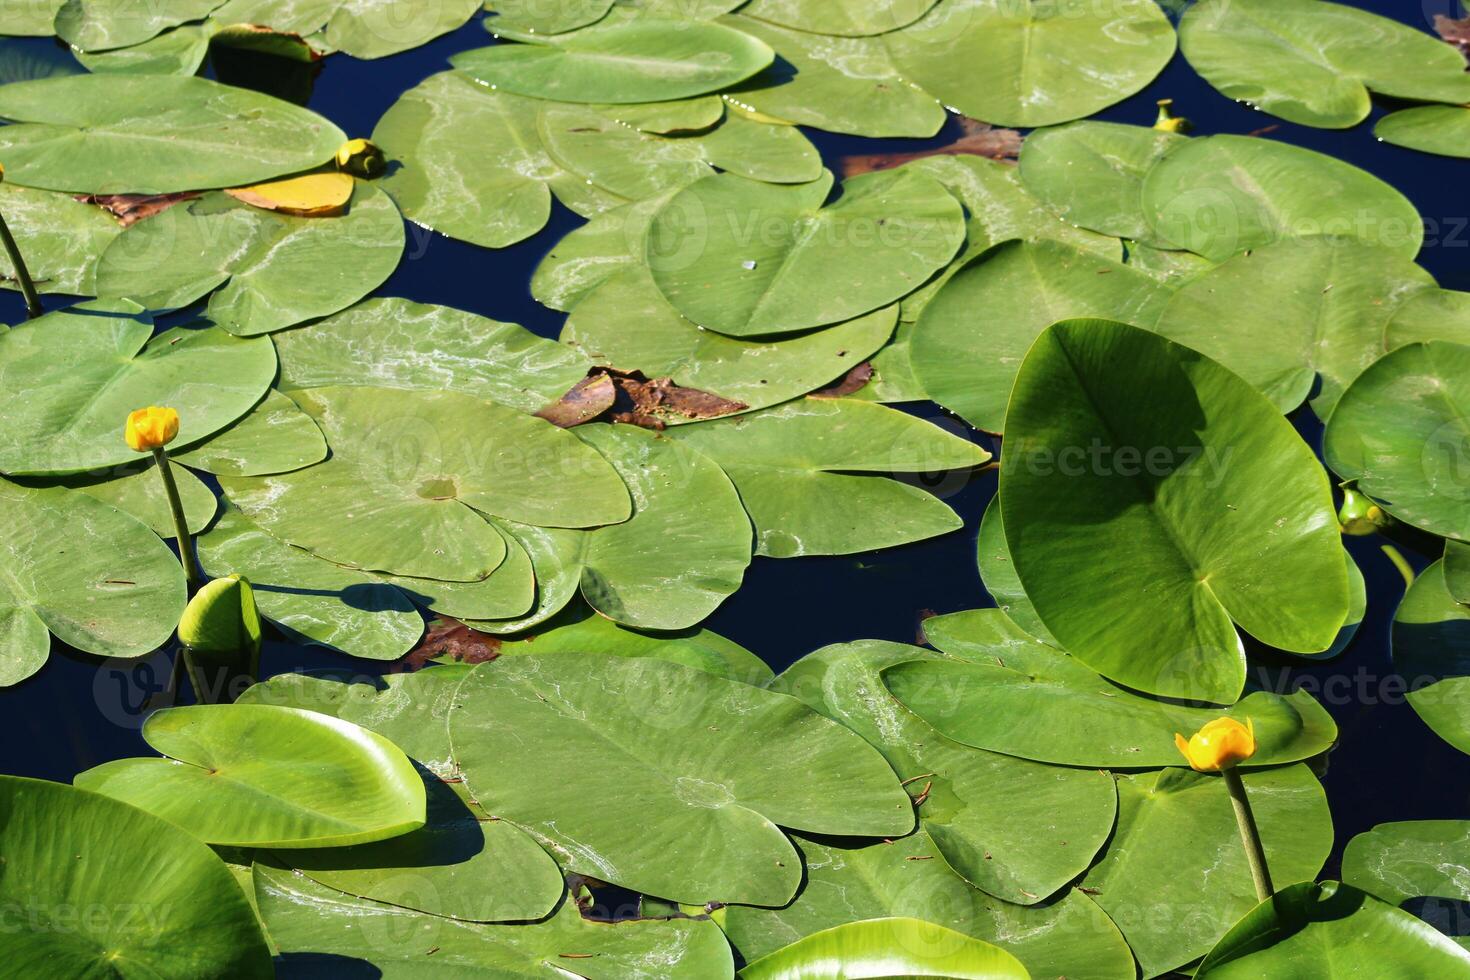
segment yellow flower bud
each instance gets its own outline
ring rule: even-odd
[[[1222,717],[1210,721],[1186,741],[1182,735],[1175,733],[1175,743],[1192,768],[1201,772],[1214,772],[1232,768],[1252,757],[1256,750],[1252,721],[1248,719],[1245,725],[1232,718]]]
[[[1172,111],[1173,99],[1164,99],[1157,102],[1158,112],[1153,128],[1165,132],[1180,134],[1187,132],[1193,127],[1188,119],[1175,116]]]
[[[193,651],[208,654],[254,653],[261,643],[261,624],[249,580],[235,574],[208,582],[189,602],[178,627],[179,641]]]
[[[139,452],[145,452],[167,445],[177,436],[179,429],[179,415],[173,408],[151,406],[130,412],[125,427],[125,439],[130,448]]]
[[[383,173],[386,168],[386,159],[381,150],[369,140],[358,138],[347,141],[339,148],[335,157],[338,168],[343,171],[364,178],[374,178]]]

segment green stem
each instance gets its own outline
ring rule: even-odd
[[[1262,903],[1273,896],[1274,890],[1270,877],[1263,846],[1243,782],[1237,768],[1224,769],[1222,773],[1232,804],[1258,898]]]
[[[1416,577],[1412,567],[1397,548],[1389,544],[1383,544],[1380,548],[1393,564],[1404,580],[1406,588],[1412,587]]]
[[[163,446],[152,449],[153,456],[163,482],[174,525],[176,540],[186,578],[188,593],[191,598],[203,583],[203,576],[198,564],[181,499],[171,471],[171,465]]]
[[[2,216],[0,216],[0,240],[8,256],[25,300],[28,319],[35,319],[44,313],[38,294],[17,244]]]

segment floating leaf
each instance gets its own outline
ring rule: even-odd
[[[1425,569],[1408,589],[1396,613],[1392,629],[1392,652],[1395,671],[1408,681],[1407,701],[1417,714],[1441,738],[1463,752],[1470,753],[1470,608],[1456,601],[1446,585],[1445,564],[1438,561]]]
[[[916,172],[866,174],[843,183],[843,195],[831,206],[822,207],[831,188],[831,177],[791,187],[758,183],[728,174],[706,177],[676,194],[654,217],[647,243],[647,260],[657,286],[676,309],[699,326],[735,336],[783,333],[846,320],[886,305],[914,289],[953,257],[963,238],[963,213],[959,203],[937,181]]]
[[[1424,152],[1454,157],[1470,157],[1470,113],[1464,106],[1424,106],[1394,112],[1380,119],[1374,126],[1374,135],[1381,141]]]
[[[478,630],[498,634],[514,634],[542,624],[566,607],[579,591],[582,570],[580,559],[584,536],[583,532],[564,529],[536,527],[497,520],[496,525],[506,536],[507,548],[514,542],[524,551],[534,571],[535,593],[534,605],[529,612],[498,620],[472,620],[467,624]]]
[[[1311,654],[1329,648],[1348,616],[1350,593],[1329,485],[1310,448],[1259,392],[1212,360],[1149,332],[1103,320],[1071,320],[1052,326],[1039,338],[1020,369],[1005,421],[1009,441],[999,474],[1004,530],[1017,573],[1041,620],[1070,653],[1109,679],[1146,693],[1228,704],[1237,700],[1244,681],[1245,659],[1236,624],[1259,641],[1284,650]]]
[[[48,482],[52,485],[64,486],[93,497],[141,521],[162,537],[172,539],[176,533],[172,512],[158,472],[149,460],[102,478],[79,475]],[[198,533],[208,525],[215,515],[217,502],[213,492],[190,471],[182,466],[174,465],[171,471],[181,499],[189,532]]]
[[[577,34],[557,43],[502,44],[460,53],[450,58],[452,66],[484,84],[517,94],[565,102],[600,103],[642,103],[680,99],[717,91],[747,78],[769,65],[775,55],[766,44],[744,33],[722,25],[685,20],[665,20],[649,18]]]
[[[614,6],[615,0],[571,0],[567,2],[548,4],[540,0],[487,0],[485,7],[493,15],[484,22],[487,29],[494,32],[504,29],[518,32],[538,34],[558,34],[577,29],[601,20]]]
[[[50,37],[54,32],[54,20],[57,11],[65,0],[18,0],[6,5],[6,9],[0,13],[0,34],[8,35]]]
[[[755,18],[796,30],[821,35],[856,37],[881,34],[907,26],[920,18],[935,5],[936,0],[898,0],[894,3],[875,5],[856,0],[753,0],[741,8],[743,16]]]
[[[74,778],[75,785],[135,805],[180,826],[209,843],[238,846],[285,848],[336,846],[385,840],[424,825],[425,800],[423,783],[407,757],[387,739],[355,725],[312,712],[274,706],[248,705],[199,705],[162,709],[150,715],[143,725],[143,738],[168,757],[116,760],[85,771]]]
[[[1002,2],[998,0],[944,0],[918,22],[882,37],[902,74],[966,116],[1003,126],[1038,127],[1088,116],[1143,89],[1172,58],[1176,41],[1169,21],[1153,0],[1123,0],[1098,7],[1081,0]]]
[[[1423,222],[1411,203],[1399,192],[1368,173],[1329,156],[1284,143],[1232,135],[1217,135],[1180,142],[1150,169],[1143,184],[1144,216],[1158,239],[1217,262],[1283,238],[1323,235],[1358,238],[1412,260],[1423,242]]]
[[[894,917],[848,922],[813,934],[744,967],[738,975],[743,980],[826,980],[864,974],[972,978],[979,980],[1029,980],[1030,974],[1011,954],[996,946],[934,924],[911,918]]]
[[[981,520],[977,541],[977,561],[983,585],[1006,616],[1025,632],[1052,646],[1061,647],[1037,614],[1016,573],[1007,542],[1000,513],[1001,505],[1000,498],[996,495],[987,506]]]
[[[1385,334],[1388,323],[1407,298],[1434,285],[1432,277],[1420,267],[1377,246],[1346,239],[1305,237],[1284,239],[1234,257],[1188,281],[1175,292],[1153,326],[1157,332],[1220,362],[1267,394],[1282,412],[1291,412],[1309,395],[1320,375],[1322,385],[1310,404],[1320,419],[1328,418],[1348,384],[1385,351]]]
[[[895,700],[884,687],[879,674],[910,667],[949,666],[937,653],[916,647],[874,640],[828,646],[806,656],[780,675],[771,687],[799,698],[814,709],[854,730],[882,753],[915,797],[921,831],[930,837],[944,867],[981,890],[1012,903],[1029,906],[1053,894],[1085,870],[1110,834],[1115,814],[1114,790],[1107,775],[1096,771],[1060,769],[962,745],[943,736]]]
[[[302,217],[314,217],[338,215],[344,212],[355,188],[355,181],[351,175],[338,171],[327,171],[226,190],[227,194],[255,207]]]
[[[178,0],[165,6],[137,0],[64,0],[57,9],[54,25],[55,33],[72,48],[82,51],[101,51],[132,46],[147,41],[166,29],[193,20],[203,19],[225,0]]]
[[[697,904],[710,900],[776,905],[789,901],[801,879],[801,860],[775,823],[819,833],[901,836],[914,826],[911,802],[880,755],[853,733],[784,696],[660,660],[565,654],[503,658],[478,667],[460,684],[450,716],[451,746],[472,794],[486,810],[530,830],[572,871],[677,901]],[[525,740],[523,734],[549,725],[560,733],[555,740]]]
[[[90,296],[95,294],[94,264],[108,246],[122,231],[122,226],[102,209],[65,194],[0,183],[0,214],[21,248],[27,268],[39,292]],[[8,255],[0,254],[0,286],[9,289],[20,288]]]
[[[177,442],[182,446],[201,440],[243,416],[263,396],[276,372],[276,357],[268,339],[239,340],[215,326],[176,327],[153,337],[153,322],[134,305],[125,301],[98,301],[54,312],[0,334],[0,414],[8,421],[0,435],[0,471],[15,474],[58,474],[101,469],[141,459],[123,440],[123,423],[130,411],[150,403],[177,409],[181,422]]]
[[[719,463],[733,481],[756,530],[756,553],[775,557],[862,552],[928,538],[962,527],[962,521],[946,504],[923,489],[876,475],[935,473],[981,465],[991,457],[985,450],[926,421],[880,405],[853,401],[801,399],[746,416],[679,429],[673,436]]]
[[[270,954],[255,915],[228,869],[210,848],[176,826],[122,803],[58,783],[0,775],[0,847],[5,853],[6,874],[0,880],[0,902],[17,914],[5,939],[7,970],[26,976],[80,976],[135,971],[143,975],[268,978],[274,975]]]
[[[6,166],[6,180],[28,186],[82,193],[157,193],[243,185],[314,167],[331,158],[346,136],[335,125],[311,111],[265,95],[192,76],[85,74],[9,84],[0,89],[0,116],[15,124],[0,128],[0,153]]]
[[[979,429],[1001,432],[1010,393],[1023,358],[1042,331],[1056,320],[1072,317],[1097,316],[1143,325],[1151,323],[1169,296],[1155,279],[1111,259],[1058,242],[1042,239],[1030,242],[1006,242],[978,256],[954,273],[920,312],[910,350],[914,374],[929,396]]]
[[[654,216],[675,191],[620,206],[601,213],[569,232],[551,249],[534,270],[531,281],[531,293],[542,304],[557,310],[570,311],[600,285],[625,271],[645,269],[645,243],[649,226]]]
[[[1325,709],[1305,690],[1285,696],[1262,691],[1252,692],[1225,712],[1149,699],[1113,684],[1071,656],[1023,633],[994,610],[978,610],[925,619],[925,635],[941,650],[964,661],[920,660],[895,665],[883,671],[883,682],[898,700],[944,735],[963,744],[1046,763],[1095,768],[1138,768],[1170,766],[1181,761],[1172,738],[1175,733],[1192,734],[1217,717],[1228,716],[1253,725],[1258,747],[1248,766],[1273,766],[1303,760],[1327,751],[1337,740],[1337,727]]]
[[[1444,564],[1444,571],[1446,586],[1458,603],[1470,604],[1470,544],[1447,539],[1445,543]]]
[[[1470,824],[1461,820],[1425,820],[1385,823],[1352,837],[1341,860],[1344,883],[1369,893],[1393,906],[1400,906],[1411,898],[1431,897],[1460,902],[1470,900],[1470,891],[1462,871],[1470,860]]]
[[[358,183],[349,212],[339,217],[300,217],[232,202],[226,195],[209,195],[197,202],[179,206],[129,228],[111,244],[97,265],[97,290],[102,296],[127,297],[153,310],[180,308],[209,293],[208,316],[227,331],[244,337],[263,334],[342,310],[379,286],[395,270],[404,247],[403,223],[390,199],[372,184]]]
[[[1137,775],[1115,775],[1119,797],[1118,824],[1101,860],[1084,876],[1082,884],[1119,927],[1138,960],[1145,978],[1160,976],[1205,954],[1257,900],[1223,778],[1182,769],[1166,769]],[[1332,846],[1332,821],[1323,789],[1305,765],[1298,765],[1243,774],[1273,879],[1279,887],[1316,877]]]
[[[85,52],[72,49],[77,61],[89,71],[101,74],[121,73],[189,76],[198,72],[210,53],[211,39],[219,27],[212,19],[199,22],[184,23],[137,45],[101,51]]]
[[[1216,979],[1292,975],[1334,980],[1357,975],[1365,962],[1372,962],[1375,975],[1413,977],[1470,975],[1470,954],[1429,925],[1350,886],[1331,881],[1319,883],[1305,882],[1284,888],[1246,914],[1210,951],[1195,976]]]
[[[415,48],[463,25],[480,9],[480,0],[379,0],[369,3],[352,0],[230,0],[214,14],[223,23],[267,26],[276,32],[304,36],[321,34],[321,42],[332,50],[339,50],[357,58],[375,59]]]
[[[1395,312],[1386,330],[1386,347],[1389,351],[1417,341],[1444,340],[1470,345],[1470,292],[1445,289],[1431,288],[1416,291],[1408,296]]]
[[[28,488],[0,479],[0,500],[5,520],[0,532],[7,543],[0,575],[0,686],[12,685],[41,669],[50,651],[50,633],[77,650],[99,656],[136,657],[150,652],[167,642],[185,607],[183,570],[166,545],[145,524],[84,493],[57,488]]]
[[[1351,6],[1317,0],[1206,0],[1191,7],[1179,24],[1181,50],[1193,68],[1224,95],[1298,124],[1336,129],[1352,127],[1366,118],[1371,107],[1369,91],[1397,98],[1458,103],[1470,102],[1470,85],[1464,58],[1434,37],[1395,21]]]
[[[1470,436],[1470,346],[1440,341],[1406,345],[1379,359],[1359,375],[1341,399],[1324,435],[1324,457],[1334,473],[1351,481],[1398,519],[1437,535],[1470,541],[1470,487],[1465,478],[1463,463]]]
[[[169,453],[176,462],[219,475],[257,476],[290,471],[324,460],[327,454],[325,439],[314,421],[288,398],[272,388],[264,399],[240,419],[191,448]]]

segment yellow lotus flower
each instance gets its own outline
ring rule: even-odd
[[[340,170],[359,177],[372,178],[380,175],[386,168],[385,157],[381,150],[369,140],[358,138],[347,141],[339,147],[335,157],[336,163]]]
[[[1201,772],[1214,772],[1230,769],[1252,757],[1256,750],[1252,721],[1248,719],[1245,725],[1232,718],[1222,717],[1210,721],[1186,741],[1182,735],[1175,733],[1175,743],[1192,768]]]
[[[151,406],[130,412],[125,427],[125,439],[130,448],[139,452],[145,452],[165,446],[177,436],[179,429],[179,415],[173,408]]]

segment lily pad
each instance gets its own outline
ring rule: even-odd
[[[1283,975],[1312,980],[1335,980],[1359,974],[1365,962],[1372,962],[1375,975],[1386,977],[1464,976],[1470,973],[1470,953],[1424,922],[1348,885],[1331,882],[1305,882],[1283,889],[1250,911],[1209,953],[1194,976],[1214,980]]]
[[[1453,157],[1470,157],[1470,113],[1464,106],[1425,106],[1397,111],[1380,119],[1374,126],[1374,135],[1381,141],[1419,151]]]
[[[1185,769],[1166,769],[1137,775],[1116,775],[1119,797],[1118,825],[1100,861],[1083,877],[1082,888],[1096,890],[1095,899],[1123,933],[1138,960],[1145,978],[1155,977],[1202,957],[1257,901],[1239,832],[1222,778]],[[1242,778],[1250,798],[1273,879],[1278,887],[1315,878],[1332,846],[1332,821],[1323,789],[1305,765],[1245,773]]]
[[[778,558],[818,554],[849,554],[907,543],[958,529],[963,523],[947,504],[921,488],[881,477],[912,473],[931,474],[977,466],[991,458],[987,451],[926,421],[877,404],[836,399],[804,398],[748,415],[678,429],[670,435],[719,463],[734,484],[756,530],[756,553]]]
[[[1325,235],[1360,239],[1412,260],[1423,242],[1424,223],[1411,203],[1400,192],[1368,173],[1332,157],[1288,144],[1243,136],[1219,135],[1186,140],[1173,148],[1147,172],[1143,192],[1144,216],[1158,239],[1217,262],[1283,238]]]
[[[65,0],[17,0],[0,13],[0,34],[16,36],[29,36],[50,37],[54,32],[54,20],[57,11]]]
[[[1146,698],[1115,685],[1069,655],[1021,632],[994,610],[976,610],[925,619],[924,630],[932,644],[963,661],[929,659],[896,664],[883,671],[883,683],[902,704],[947,737],[967,745],[1052,764],[1096,768],[1140,768],[1176,765],[1180,757],[1171,737],[1178,732],[1191,734],[1222,715],[1253,724],[1258,747],[1248,766],[1274,766],[1303,760],[1327,751],[1337,739],[1337,726],[1324,708],[1305,690],[1285,696],[1263,691],[1252,692],[1225,712]]]
[[[600,103],[643,103],[680,99],[717,91],[748,78],[773,62],[774,53],[765,43],[732,28],[700,21],[642,19],[573,35],[560,43],[502,44],[460,53],[451,57],[451,65],[482,83],[517,94],[565,102]]]
[[[375,0],[371,2],[356,0],[230,0],[214,14],[223,23],[267,26],[277,32],[304,36],[320,34],[321,42],[331,50],[341,51],[357,58],[374,59],[413,49],[460,27],[480,9],[480,0]]]
[[[164,30],[192,20],[203,19],[225,0],[178,0],[165,6],[141,0],[64,0],[57,9],[54,25],[55,33],[72,48],[81,51],[100,51],[133,46],[149,40]]]
[[[889,304],[917,287],[953,257],[964,238],[963,209],[938,181],[914,172],[868,174],[844,182],[842,197],[823,208],[831,187],[830,177],[793,187],[763,184],[726,173],[705,178],[677,193],[653,219],[647,243],[647,262],[662,293],[678,311],[700,326],[734,336],[783,333],[846,320]]]
[[[159,310],[183,307],[210,293],[207,314],[219,326],[241,337],[264,334],[336,312],[362,298],[386,280],[398,264],[404,245],[403,223],[391,200],[373,185],[358,182],[347,213],[339,217],[299,217],[242,204],[222,194],[211,194],[197,202],[181,204],[130,227],[111,244],[96,266],[98,295],[132,299],[147,308]]]
[[[106,657],[136,657],[151,652],[168,641],[185,607],[184,575],[176,557],[148,526],[87,494],[60,488],[28,488],[0,479],[5,555],[0,571],[0,687],[14,684],[36,672],[45,663],[50,649],[50,633],[77,650]]]
[[[1470,345],[1470,292],[1436,288],[1417,291],[1408,297],[1395,313],[1388,326],[1385,346],[1390,350],[1418,341],[1445,340]]]
[[[1406,593],[1396,613],[1392,629],[1392,651],[1395,670],[1409,682],[1407,700],[1416,713],[1441,738],[1463,752],[1470,753],[1470,607],[1457,602],[1446,586],[1444,563],[1436,562],[1423,571]]]
[[[123,969],[158,976],[222,976],[265,979],[274,975],[269,951],[253,911],[224,863],[204,844],[177,827],[123,803],[61,784],[0,775],[0,846],[5,852],[6,875],[0,881],[0,901],[17,915],[5,938],[7,969],[26,976],[106,975]]]
[[[485,21],[486,29],[495,32],[503,28],[519,32],[538,34],[558,34],[577,29],[599,21],[614,7],[615,0],[571,0],[571,2],[548,4],[541,0],[486,0],[484,6],[492,16]]]
[[[102,208],[77,200],[71,195],[0,183],[0,212],[20,247],[28,270],[39,292],[95,296],[95,264],[108,246],[122,231],[122,227]],[[0,253],[0,286],[10,289],[20,288],[8,256]]]
[[[1470,861],[1470,824],[1462,820],[1422,820],[1380,824],[1352,838],[1343,856],[1342,875],[1345,884],[1358,888],[1395,907],[1413,898],[1431,897],[1454,901],[1470,901],[1470,884],[1465,880],[1464,869]]]
[[[1470,102],[1470,85],[1464,58],[1436,37],[1390,19],[1348,5],[1311,0],[1206,0],[1191,7],[1179,23],[1180,48],[1194,69],[1224,95],[1301,125],[1340,129],[1353,126],[1365,119],[1371,109],[1370,91],[1397,98],[1456,103]]]
[[[688,919],[606,922],[583,919],[573,901],[564,901],[553,917],[533,924],[489,925],[464,922],[348,896],[284,869],[257,863],[254,869],[257,901],[272,938],[285,954],[322,954],[338,962],[366,962],[386,976],[410,976],[428,968],[438,971],[520,978],[545,977],[558,970],[591,980],[707,980],[731,975],[729,947],[712,921]]]
[[[1115,814],[1115,794],[1108,775],[1097,771],[1060,769],[966,746],[948,739],[895,700],[884,687],[880,674],[911,667],[950,666],[939,653],[901,644],[870,640],[825,647],[806,656],[780,675],[771,688],[796,696],[815,710],[851,728],[873,745],[908,784],[916,799],[921,831],[930,837],[944,867],[986,893],[1019,905],[1032,905],[1057,892],[1086,869],[1111,832]]]
[[[1264,396],[1213,360],[1147,331],[1102,320],[1069,320],[1053,326],[1039,338],[1020,369],[1006,418],[1008,441],[999,473],[1004,529],[1017,574],[1046,628],[1080,661],[1112,680],[1144,693],[1229,704],[1237,700],[1245,678],[1245,658],[1236,625],[1265,644],[1298,653],[1328,650],[1349,614],[1348,580],[1328,481],[1310,448]]]
[[[323,429],[334,455],[323,463],[289,473],[260,478],[224,477],[220,482],[230,500],[271,534],[340,564],[392,574],[460,581],[480,580],[498,566],[505,553],[504,542],[482,513],[556,526],[586,526],[626,520],[630,511],[627,493],[613,468],[569,433],[508,408],[453,391],[433,392],[361,387],[330,387],[295,391],[293,398]]]
[[[1465,478],[1463,464],[1470,438],[1470,346],[1440,341],[1404,345],[1369,366],[1343,395],[1324,435],[1324,457],[1335,474],[1352,481],[1396,518],[1437,535],[1470,542],[1470,487]]]
[[[877,35],[902,28],[919,19],[935,5],[936,0],[899,0],[895,3],[875,5],[858,0],[753,0],[741,7],[742,15],[766,21],[792,29],[815,34],[847,37]]]
[[[1030,975],[1015,957],[998,947],[935,924],[913,918],[893,917],[850,922],[815,933],[744,967],[738,975],[743,980],[837,980],[856,975],[899,975],[921,977],[974,978],[978,980],[1029,980]]]
[[[1155,279],[1117,261],[1055,241],[1008,241],[973,259],[950,277],[919,315],[911,346],[911,362],[915,375],[929,396],[979,429],[1001,432],[1009,396],[1024,357],[1042,331],[1055,321],[1071,317],[1097,316],[1148,326],[1170,295]]]
[[[599,286],[624,271],[646,268],[644,255],[647,232],[653,217],[676,191],[619,206],[594,216],[586,223],[575,228],[554,245],[533,271],[530,293],[542,304],[556,310],[570,311]]]
[[[161,193],[245,185],[314,167],[330,159],[346,137],[336,126],[314,112],[262,94],[193,76],[84,74],[9,84],[0,89],[0,116],[14,124],[0,128],[0,154],[6,163],[5,179],[27,186],[81,193]]]
[[[218,475],[257,476],[291,471],[321,461],[327,457],[327,444],[317,424],[287,397],[272,388],[263,400],[237,421],[190,448],[169,454],[176,462]]]
[[[977,561],[983,585],[1006,616],[1025,632],[1053,646],[1061,647],[1037,614],[1016,573],[1007,542],[1000,513],[1001,505],[1000,498],[996,495],[987,506],[982,518],[977,539]]]
[[[384,840],[416,829],[425,823],[424,785],[408,758],[387,739],[357,726],[316,713],[268,705],[197,705],[159,710],[148,717],[142,729],[144,738],[167,758],[122,759],[79,773],[74,785],[125,801],[170,821],[211,844],[282,848],[338,846]]]
[[[1444,571],[1446,586],[1456,601],[1465,604],[1470,604],[1470,544],[1447,539],[1445,543],[1444,564]]]
[[[502,322],[457,309],[394,298],[372,298],[320,321],[272,335],[280,362],[280,387],[285,390],[335,386],[365,386],[462,392],[531,414],[547,405],[584,376],[591,362],[582,354],[535,335],[517,324]]]
[[[858,919],[909,915],[1004,947],[1036,977],[1067,977],[1071,980],[1128,980],[1136,975],[1133,958],[1116,927],[1086,894],[1071,889],[1053,899],[1027,907],[1003,902],[972,887],[951,871],[928,835],[923,830],[897,841],[848,847],[798,836],[796,840],[807,868],[806,882],[795,900],[779,910],[732,905],[723,910],[723,929],[747,960],[756,960],[808,935]]]
[[[881,756],[854,734],[788,697],[660,660],[569,654],[506,658],[479,666],[460,684],[450,716],[451,744],[471,792],[484,808],[531,831],[569,870],[680,902],[722,901],[780,906],[792,897],[801,879],[801,859],[775,824],[821,833],[900,836],[914,827],[912,804]],[[548,725],[559,731],[558,739],[527,741],[518,734]]]
[[[220,26],[211,19],[185,24],[164,31],[146,41],[129,47],[87,52],[72,49],[77,61],[89,71],[96,73],[170,74],[185,76],[197,73],[210,53],[211,41]]]
[[[1385,352],[1386,327],[1407,298],[1435,285],[1432,277],[1420,267],[1377,246],[1346,239],[1305,237],[1284,239],[1238,255],[1180,286],[1162,311],[1152,329],[1218,361],[1266,393],[1282,412],[1291,412],[1309,395],[1320,375],[1322,385],[1310,402],[1318,418],[1328,419],[1349,383]]]
[[[1000,126],[1039,127],[1088,116],[1143,89],[1174,56],[1175,38],[1171,23],[1153,0],[1122,0],[1102,6],[1082,0],[944,0],[918,22],[883,37],[901,73],[962,114]]]
[[[93,497],[141,521],[162,537],[172,539],[175,531],[172,513],[160,476],[151,461],[134,465],[112,475],[100,478],[83,475],[64,478],[50,483],[76,490]],[[215,516],[217,503],[214,493],[188,469],[174,464],[171,469],[182,503],[189,532],[197,534],[205,528]]]
[[[773,117],[833,132],[880,138],[929,137],[937,133],[946,121],[946,110],[937,98],[901,77],[882,40],[874,37],[834,37],[813,34],[756,19],[754,5],[746,5],[739,14],[728,16],[720,22],[761,40],[780,53],[780,62],[727,93],[727,99]],[[867,17],[883,17],[888,8],[864,5]]]
[[[103,469],[141,459],[123,440],[123,425],[130,411],[146,405],[165,405],[176,409],[181,419],[177,443],[185,446],[213,434],[246,414],[264,395],[277,371],[275,353],[267,339],[237,339],[216,326],[175,327],[154,337],[152,319],[128,301],[97,301],[54,312],[0,334],[0,413],[8,422],[0,436],[0,470],[12,474],[56,474]]]
[[[497,634],[515,634],[540,625],[563,610],[578,595],[582,570],[580,562],[584,533],[576,530],[537,527],[508,521],[495,521],[496,527],[505,534],[507,546],[518,544],[527,557],[534,571],[535,589],[534,605],[526,614],[498,620],[475,620],[466,617],[465,623],[480,631]]]

